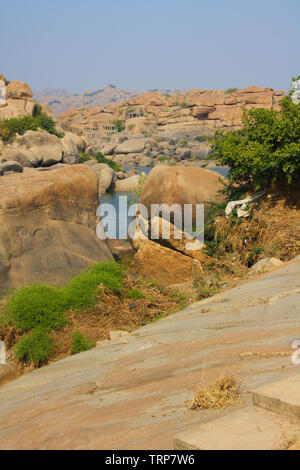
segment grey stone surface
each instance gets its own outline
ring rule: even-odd
[[[194,388],[204,379],[211,380],[225,373],[236,373],[241,379],[245,390],[251,390],[300,373],[299,367],[291,362],[292,342],[300,336],[300,257],[275,271],[222,292],[213,297],[191,305],[184,310],[140,329],[128,335],[124,343],[122,337],[86,352],[66,358],[22,377],[0,388],[0,449],[172,449],[173,437],[202,422],[225,415],[226,411],[206,411],[196,412],[185,408],[184,401],[192,397]]]

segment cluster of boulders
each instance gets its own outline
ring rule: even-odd
[[[243,89],[215,90],[208,90],[194,89],[187,92],[170,95],[155,93],[148,93],[127,99],[125,102],[103,107],[82,107],[62,113],[59,117],[62,124],[75,126],[84,133],[90,130],[97,130],[104,136],[114,130],[116,121],[122,122],[125,128],[124,132],[128,135],[137,135],[143,133],[155,135],[183,133],[190,136],[205,135],[213,135],[216,129],[235,128],[241,127],[242,108],[261,107],[269,109],[279,109],[279,103],[285,91],[277,91],[271,88],[264,88],[256,86],[251,86]]]
[[[26,115],[32,115],[33,110],[36,103],[33,98],[33,94],[29,85],[25,82],[16,80],[8,81],[6,79],[1,73],[0,75],[0,120],[5,119],[20,118]],[[54,118],[51,108],[48,104],[41,104],[42,111],[46,113]]]
[[[17,135],[9,144],[5,144],[0,140],[0,174],[12,171],[17,172],[22,172],[24,168],[33,167],[49,168],[50,167],[57,168],[57,164],[74,164],[79,163],[78,149],[83,150],[88,146],[87,141],[83,138],[67,132],[64,137],[60,138],[55,135],[49,133],[45,130],[40,130],[36,131],[28,130],[22,135]]]
[[[154,138],[146,137],[142,135],[137,135],[133,137],[124,135],[108,137],[104,140],[99,138],[93,147],[94,152],[100,151],[105,156],[123,166],[131,166],[150,167],[160,165],[183,165],[206,166],[212,163],[205,160],[211,154],[210,160],[213,158],[212,151],[204,137],[204,140],[199,142],[196,138],[179,138],[175,139],[167,136]]]
[[[23,168],[32,167],[51,167],[58,164],[75,164],[79,162],[78,151],[85,152],[89,150],[89,144],[86,138],[70,132],[65,132],[62,139],[53,134],[48,133],[46,130],[28,130],[22,135],[17,135],[10,139],[8,143],[0,140],[0,175],[10,172],[22,172]],[[20,81],[15,81],[7,82],[4,76],[0,74],[0,89],[1,93],[0,108],[0,120],[5,120],[13,118],[21,118],[25,116],[32,116],[36,103],[32,98],[32,91],[27,83]],[[62,132],[59,122],[55,119],[49,106],[44,104],[41,109],[54,119],[56,123],[56,131]]]
[[[210,262],[202,250],[203,244],[189,233],[183,232],[181,227],[174,225],[176,217],[176,207],[181,213],[183,222],[185,214],[185,204],[191,204],[193,208],[191,221],[193,225],[196,221],[195,204],[203,204],[209,201],[214,202],[220,200],[219,191],[222,187],[218,174],[207,169],[182,167],[160,167],[156,168],[151,171],[142,189],[139,202],[145,205],[148,211],[148,218],[144,219],[142,213],[137,216],[138,221],[135,234],[130,239],[135,252],[131,267],[132,272],[150,279],[155,279],[168,284],[177,284],[192,281],[203,263]],[[157,215],[151,215],[151,204],[166,204],[175,211],[171,213],[167,210]]]
[[[138,186],[140,181],[141,176],[145,174],[140,173],[133,169],[128,171],[114,171],[108,164],[104,163],[100,163],[95,159],[91,159],[84,163],[84,165],[88,166],[97,174],[99,181],[99,194],[110,192],[131,192],[135,190]]]

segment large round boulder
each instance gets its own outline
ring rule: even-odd
[[[139,139],[131,139],[124,142],[120,144],[116,147],[115,152],[118,154],[140,153],[144,151],[146,143],[147,143],[147,139],[143,138]]]
[[[66,135],[60,141],[62,146],[63,152],[63,163],[72,164],[80,163],[79,162],[79,157],[77,147],[74,141],[70,135]]]
[[[32,99],[33,94],[31,89],[28,84],[25,83],[25,82],[13,80],[6,87],[6,98],[9,99]]]
[[[34,167],[38,165],[38,158],[29,150],[7,145],[6,145],[1,148],[1,152],[0,161],[1,163],[7,161],[12,160],[17,162],[23,167]]]
[[[223,186],[220,180],[222,178],[218,173],[201,168],[189,167],[180,167],[158,166],[151,170],[141,192],[139,202],[146,206],[150,216],[151,204],[166,204],[170,206],[178,203],[183,210],[184,203],[193,205],[193,222],[195,215],[195,205],[210,202],[216,202],[220,197],[218,192]]]
[[[115,192],[131,192],[137,189],[139,185],[140,177],[141,176],[137,174],[121,180],[117,180],[115,186]]]
[[[113,185],[115,177],[115,173],[114,170],[104,163],[97,163],[93,165],[90,165],[90,168],[98,175],[99,181],[99,194],[101,194],[105,193],[110,190]]]
[[[36,131],[28,130],[22,135],[15,137],[14,144],[16,147],[23,148],[30,150],[38,159],[39,163],[43,166],[47,167],[53,165],[62,161],[63,157],[63,149],[61,141],[57,136],[50,134],[46,131]]]
[[[36,282],[43,282],[57,284],[62,284],[74,275],[91,264],[104,260],[109,260],[113,258],[105,240],[98,240],[96,233],[96,211],[99,204],[98,177],[89,167],[82,165],[71,165],[64,168],[51,171],[38,171],[29,167],[26,172],[16,174],[0,178],[0,296],[6,289]]]

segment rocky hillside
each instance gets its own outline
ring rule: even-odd
[[[60,113],[65,112],[73,108],[84,107],[95,107],[104,106],[117,103],[118,102],[122,102],[137,96],[143,95],[146,91],[136,90],[123,90],[113,85],[109,85],[103,88],[98,88],[94,90],[89,90],[82,93],[73,93],[70,91],[62,89],[57,89],[53,88],[43,89],[34,93],[35,100],[39,102],[48,104],[51,108],[55,115],[59,115]],[[164,90],[154,90],[163,93],[176,93],[176,91]]]
[[[272,109],[278,109],[278,104],[285,92],[272,89],[252,86],[244,89],[236,90],[191,90],[184,94],[165,95],[158,93],[148,93],[128,99],[121,104],[93,108],[84,106],[78,109],[73,109],[61,114],[60,119],[62,124],[76,128],[82,132],[98,132],[103,135],[114,133],[124,128],[127,134],[151,134],[155,133],[185,136],[212,135],[216,129],[225,128],[238,128],[241,124],[242,108],[261,107]]]

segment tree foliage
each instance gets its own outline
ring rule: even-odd
[[[281,111],[270,110],[263,108],[253,108],[249,110],[243,110],[242,122],[243,126],[240,130],[230,131],[217,131],[214,137],[209,140],[215,152],[215,158],[218,163],[230,167],[228,178],[231,184],[245,185],[251,190],[270,186],[274,183],[286,183],[290,184],[300,179],[300,105],[293,103],[291,96],[284,96],[280,103]]]

